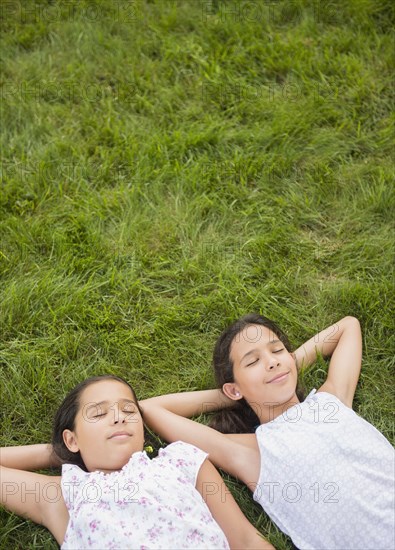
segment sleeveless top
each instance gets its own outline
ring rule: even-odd
[[[229,549],[227,540],[195,486],[198,472],[207,454],[192,445],[180,442],[176,442],[159,451],[159,456],[151,460],[145,452],[137,452],[132,455],[128,463],[119,471],[109,473],[84,471],[76,465],[63,464],[61,484],[62,491],[70,517],[62,549],[145,549]]]
[[[345,405],[334,395],[313,390],[304,402],[295,405],[273,420],[256,428],[256,435],[261,457],[260,475],[253,497],[284,533],[291,537],[294,544],[300,549],[395,550],[394,529],[394,449],[385,437],[374,427]]]

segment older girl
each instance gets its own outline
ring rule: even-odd
[[[273,322],[259,315],[252,314],[239,319],[221,335],[214,350],[214,365],[220,389],[157,397],[142,402],[148,424],[169,442],[179,439],[195,444],[206,451],[215,464],[241,480],[253,491],[253,496],[282,531],[291,537],[297,547],[305,549],[391,549],[395,548],[394,529],[394,453],[392,446],[378,430],[355,413],[351,408],[361,366],[362,344],[360,326],[357,318],[347,317],[317,334],[292,354],[286,336]],[[318,353],[331,357],[327,379],[318,390],[312,390],[306,399],[300,402],[297,392],[298,365],[311,365]],[[223,434],[211,428],[184,418],[220,408],[225,409],[216,425],[228,432],[249,432],[255,423],[256,433]],[[233,404],[238,406],[233,410],[229,409]]]
[[[132,387],[122,379],[112,376],[90,378],[81,383],[68,394],[55,416],[52,445],[56,455],[55,463],[63,462],[62,476],[47,476],[25,470],[46,468],[51,461],[51,447],[44,445],[2,448],[0,454],[1,504],[11,511],[28,518],[48,528],[63,549],[87,548],[98,549],[123,548],[149,549],[190,548],[248,548],[274,549],[256,531],[243,515],[230,493],[224,501],[220,488],[222,481],[217,471],[206,458],[206,453],[186,443],[177,442],[160,451],[158,457],[151,460],[143,450],[144,440],[144,427],[139,405]]]

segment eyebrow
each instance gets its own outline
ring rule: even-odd
[[[101,406],[102,405],[106,405],[110,402],[108,400],[104,400],[102,401],[97,403],[93,403],[89,405],[86,409],[86,411],[87,411],[93,408],[97,408]],[[132,404],[136,406],[137,408],[137,404],[132,400],[128,399],[121,399],[118,401],[123,403],[121,404]]]
[[[246,353],[240,360],[240,363],[248,356],[255,353],[260,350],[258,348],[254,348]],[[265,346],[267,347],[274,344],[281,343],[282,343],[281,340],[277,339],[272,341],[271,341]]]

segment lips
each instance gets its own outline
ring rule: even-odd
[[[121,439],[129,437],[131,437],[131,434],[125,431],[116,431],[118,432],[114,432],[108,439],[112,439],[117,438]]]
[[[279,374],[273,378],[269,381],[267,382],[269,383],[280,382],[286,379],[290,371],[288,371]]]

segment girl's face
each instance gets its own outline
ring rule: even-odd
[[[231,346],[230,355],[233,365],[234,383],[224,385],[224,392],[231,398],[236,400],[244,397],[248,402],[262,422],[267,422],[287,408],[298,402],[295,392],[297,381],[297,372],[294,358],[286,349],[284,345],[275,334],[266,327],[259,325],[249,325],[234,338]]]
[[[75,427],[74,431],[64,429],[63,438],[66,445],[72,452],[80,452],[88,471],[99,470],[105,472],[120,470],[128,461],[133,453],[144,449],[144,429],[143,422],[132,393],[127,385],[115,380],[104,380],[93,383],[84,389],[80,397],[80,407],[75,420]]]

